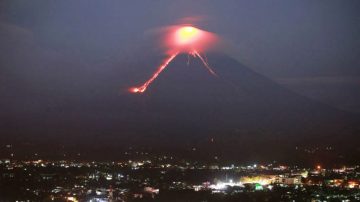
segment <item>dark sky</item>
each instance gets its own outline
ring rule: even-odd
[[[217,33],[229,44],[225,51],[250,68],[275,80],[281,84],[297,92],[342,109],[360,112],[360,24],[360,2],[356,0],[352,1],[265,1],[191,1],[170,1],[166,0],[148,1],[26,1],[10,0],[0,2],[0,110],[9,114],[16,108],[30,113],[36,111],[36,103],[28,97],[38,96],[44,99],[56,99],[56,95],[78,96],[76,90],[71,91],[71,86],[76,85],[76,81],[83,85],[82,78],[91,72],[95,80],[107,79],[105,75],[112,75],[111,70],[136,71],[141,72],[142,68],[127,70],[127,66],[116,66],[121,60],[136,60],[136,53],[145,48],[156,51],[155,45],[148,33],[155,28],[175,24],[184,18],[193,17],[201,19],[198,23],[199,27]],[[9,120],[4,112],[1,120]],[[93,91],[99,91],[107,88],[103,86]],[[119,84],[113,81],[113,87]],[[74,81],[70,86],[69,80]],[[33,89],[42,89],[40,92]]]
[[[242,1],[106,1],[26,1],[10,0],[1,2],[0,20],[1,62],[1,90],[6,91],[12,88],[5,80],[11,79],[11,71],[31,72],[32,63],[45,63],[50,66],[58,60],[70,62],[74,65],[82,64],[92,68],[100,61],[107,61],[130,53],[151,40],[146,33],[155,28],[178,23],[181,18],[196,17],[202,19],[198,24],[203,28],[219,34],[231,45],[231,54],[249,67],[276,80],[297,92],[350,111],[360,111],[359,83],[360,71],[360,5],[359,1]],[[20,64],[24,56],[28,59],[26,68]]]

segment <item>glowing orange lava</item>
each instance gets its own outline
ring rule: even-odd
[[[138,87],[134,87],[129,89],[130,92],[135,93],[141,93],[145,92],[148,87],[159,75],[169,64],[179,53],[187,53],[195,58],[198,57],[201,61],[205,67],[212,75],[216,76],[216,73],[212,69],[208,63],[201,55],[199,52],[206,49],[216,41],[216,38],[214,34],[201,30],[192,26],[174,26],[171,28],[169,28],[168,36],[166,38],[165,43],[168,49],[170,56],[162,63],[154,74],[142,85]]]
[[[152,76],[149,80],[147,80],[144,84],[139,87],[134,87],[130,89],[130,92],[137,93],[141,93],[145,92],[147,88],[159,75],[168,65],[177,55],[179,53],[175,53],[165,60],[165,61]]]
[[[194,51],[194,54],[198,57],[199,57],[202,62],[206,68],[212,75],[217,76],[217,75],[212,69],[206,60],[204,60],[204,58],[196,51]]]

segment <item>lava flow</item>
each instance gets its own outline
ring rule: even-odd
[[[130,89],[131,92],[136,93],[141,93],[145,92],[147,88],[159,75],[168,65],[177,55],[179,53],[175,53],[165,60],[164,62],[152,76],[149,80],[147,80],[144,84],[139,87],[134,87]]]
[[[197,51],[193,51],[192,53],[194,56],[199,58],[202,62],[206,68],[212,75],[217,76],[216,73],[212,69],[208,63]]]
[[[145,83],[138,87],[133,87],[129,89],[130,92],[135,93],[144,93],[149,86],[171,62],[179,53],[187,53],[192,56],[196,58],[197,57],[200,59],[204,66],[212,75],[216,76],[216,73],[212,69],[206,60],[201,55],[198,51],[202,51],[206,49],[214,42],[216,38],[214,34],[207,32],[191,26],[186,26],[178,27],[180,26],[170,27],[169,30],[167,39],[165,43],[169,51],[167,52],[171,53],[167,59],[159,66],[157,70]]]

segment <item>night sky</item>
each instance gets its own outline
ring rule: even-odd
[[[346,113],[353,114],[360,113],[360,1],[237,1],[169,1],[165,0],[151,1],[32,1],[9,0],[0,2],[0,135],[6,139],[37,138],[51,134],[65,139],[76,133],[89,138],[102,134],[121,135],[121,131],[131,131],[138,120],[134,114],[145,109],[128,109],[131,104],[126,91],[127,87],[141,83],[150,75],[163,56],[156,40],[151,33],[157,28],[183,22],[187,19],[196,19],[195,25],[201,28],[218,34],[225,44],[219,52],[233,58],[246,67],[278,83],[280,88],[289,89],[291,93],[303,95],[318,104]],[[155,88],[143,97],[153,98],[157,93]],[[171,86],[171,80],[163,78],[163,86]],[[188,106],[197,106],[200,98],[193,103],[189,100]],[[182,76],[169,75],[174,81]],[[154,107],[150,111],[158,108],[158,101],[154,101]],[[210,108],[215,103],[211,102],[204,104]],[[119,119],[120,126],[113,127]],[[128,123],[122,120],[134,118]],[[140,130],[143,124],[135,127]],[[251,76],[242,80],[255,78]],[[161,87],[160,81],[156,85]]]

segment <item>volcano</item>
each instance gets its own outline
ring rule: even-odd
[[[218,53],[207,53],[208,63],[218,76],[211,75],[199,58],[192,58],[188,64],[188,54],[179,54],[167,67],[144,93],[138,94],[129,93],[127,89],[135,84],[145,80],[155,71],[152,67],[157,67],[162,58],[152,54],[136,56],[142,60],[133,60],[134,57],[122,58],[118,62],[106,63],[93,69],[69,65],[71,70],[63,72],[62,67],[50,70],[60,72],[55,74],[46,68],[28,76],[37,81],[35,86],[25,85],[16,92],[28,95],[26,100],[9,100],[9,105],[1,116],[7,117],[2,126],[3,142],[21,141],[34,142],[44,145],[54,142],[64,145],[73,145],[74,150],[95,151],[91,154],[108,151],[109,156],[114,155],[122,148],[134,147],[149,148],[161,151],[178,151],[182,154],[187,150],[191,156],[199,155],[210,157],[227,157],[234,159],[272,154],[282,155],[284,151],[293,150],[296,146],[303,145],[351,147],[357,148],[355,138],[359,131],[359,116],[345,112],[312,100],[292,92],[266,77],[246,67],[239,62],[226,55]],[[15,108],[10,104],[21,102],[24,108]],[[38,134],[36,137],[26,134]]]
[[[141,95],[125,95],[122,102],[129,104],[122,110],[128,110],[124,114],[132,114],[123,124],[128,126],[137,143],[144,142],[148,145],[159,145],[171,147],[189,146],[198,148],[218,144],[217,149],[222,152],[229,150],[230,154],[234,151],[251,150],[255,147],[264,150],[276,147],[292,147],[299,144],[330,145],[337,144],[345,137],[354,136],[357,131],[358,117],[301,96],[279,85],[273,81],[257,73],[224,54],[210,53],[207,60],[218,76],[215,77],[208,72],[198,58],[192,59],[187,66],[188,55],[184,54],[177,56],[145,93]]]

